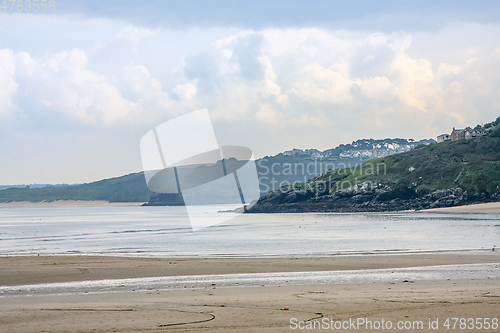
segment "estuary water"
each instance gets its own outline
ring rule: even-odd
[[[500,247],[500,215],[490,214],[438,214],[409,212],[397,213],[355,213],[250,214],[218,213],[233,217],[224,223],[193,231],[183,207],[109,207],[60,208],[0,208],[0,255],[41,255],[62,254],[105,255],[157,257],[187,256],[192,257],[214,257],[319,256],[341,254],[431,252],[436,251],[478,251]],[[213,214],[213,207],[197,206],[199,216]]]

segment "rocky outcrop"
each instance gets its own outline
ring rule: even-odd
[[[248,210],[249,213],[304,212],[368,212],[414,210],[433,208],[457,206],[468,204],[495,201],[500,201],[500,193],[496,193],[488,197],[472,197],[460,188],[438,190],[425,194],[419,194],[413,186],[399,186],[393,187],[381,184],[373,185],[364,183],[349,188],[331,193],[328,188],[310,188],[306,190],[288,187],[272,192],[260,199],[253,207]]]
[[[184,201],[182,195],[177,193],[159,193],[151,195],[150,199],[148,203],[145,203],[141,206],[184,206]]]

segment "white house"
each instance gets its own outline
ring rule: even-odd
[[[438,136],[437,135],[437,140],[438,144],[440,142],[448,141],[452,139],[451,138],[450,134],[442,134]]]

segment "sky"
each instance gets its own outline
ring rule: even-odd
[[[54,0],[53,11],[18,11],[8,1],[0,11],[0,185],[43,183],[83,183],[141,171],[140,140],[149,130],[177,116],[200,109],[208,109],[220,145],[240,145],[250,148],[256,158],[295,148],[327,149],[362,138],[433,138],[452,129],[490,122],[500,115],[500,1],[289,1],[232,0],[198,1]]]

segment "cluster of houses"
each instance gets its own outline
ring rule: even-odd
[[[300,155],[320,158],[325,156],[322,152],[317,149],[305,149],[305,150],[294,148],[294,149],[283,152],[283,155],[288,156],[300,156]]]
[[[471,139],[471,138],[485,135],[485,131],[481,129],[472,129],[471,127],[467,127],[464,129],[457,129],[454,127],[451,133],[452,134],[442,134],[437,137],[437,142],[452,141],[454,141],[462,139]]]
[[[341,145],[334,149],[326,150],[322,152],[317,149],[306,149],[304,150],[295,148],[281,153],[285,156],[303,156],[317,158],[372,158],[383,157],[398,153],[409,151],[418,145],[431,143],[436,141],[430,139],[426,139],[418,141],[411,139],[388,139],[390,138],[381,140],[365,139],[358,140],[346,145]]]
[[[391,155],[400,152],[404,152],[410,149],[405,150],[387,149],[382,148],[378,149],[375,148],[371,150],[348,150],[340,153],[338,157],[345,158],[372,158],[383,157]]]

